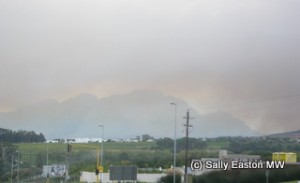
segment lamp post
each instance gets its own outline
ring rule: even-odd
[[[18,155],[17,158],[18,158],[17,163],[17,183],[19,183],[19,175],[20,161],[20,152],[18,151],[16,151]]]
[[[102,128],[102,131],[101,134],[102,132],[101,136],[102,134],[101,141],[101,153],[100,166],[103,167],[103,144],[104,130],[104,125],[97,125]],[[101,183],[102,181],[102,175],[103,175],[101,171]]]
[[[176,140],[177,136],[176,138],[177,124],[176,120],[177,118],[177,103],[172,102],[172,103],[169,104],[174,105],[175,109],[174,118],[174,154],[173,169],[173,183],[177,182],[176,181],[176,174],[175,170],[176,166]]]
[[[46,177],[47,175],[47,179],[46,183],[49,183],[49,151],[48,142],[46,141],[47,148],[47,152],[46,157],[47,155],[46,159],[46,163],[47,167],[46,171],[47,169],[47,173]]]
[[[49,155],[48,152],[49,151],[48,146],[48,142],[46,142],[47,147],[47,151],[46,164],[48,166]],[[48,167],[47,168],[48,170]]]
[[[11,183],[13,182],[13,168],[14,164],[13,166],[14,160],[14,155],[12,154],[11,168]]]

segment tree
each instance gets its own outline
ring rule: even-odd
[[[14,131],[7,129],[0,128],[0,141],[3,142],[19,143],[22,142],[44,142],[46,141],[44,136],[41,132],[39,135],[32,131],[26,131],[22,130]]]
[[[124,152],[123,151],[120,155],[120,159],[121,161],[124,160],[128,160],[129,158],[128,154]]]
[[[145,142],[149,140],[154,140],[154,137],[153,137],[148,134],[143,134],[141,138],[142,141]]]
[[[141,137],[140,136],[136,136],[136,138],[135,139],[140,142],[141,141]]]
[[[7,171],[8,173],[10,171],[12,156],[14,155],[16,158],[16,153],[17,147],[10,143],[2,143],[4,142],[0,143],[0,177],[0,182],[9,180],[8,179],[7,175]]]
[[[168,175],[161,177],[158,181],[158,183],[173,183],[173,174],[168,174]],[[181,181],[181,176],[180,174],[176,174],[175,181],[176,183],[180,183]]]
[[[164,137],[166,138],[161,138],[156,141],[156,142],[158,149],[171,149],[173,147],[174,141],[170,138]]]
[[[173,150],[174,144],[174,140],[169,138],[163,138],[156,140],[157,144],[157,147],[161,149],[168,149]],[[203,139],[189,138],[189,146],[188,144],[189,149],[202,149],[206,147],[207,147],[207,142],[203,141],[201,140]],[[185,143],[185,138],[181,138],[177,140],[177,150],[182,151],[180,150],[184,150],[186,146]]]

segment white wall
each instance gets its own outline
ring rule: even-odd
[[[137,177],[138,181],[144,182],[155,183],[156,183],[159,178],[166,175],[167,174],[137,174]],[[80,182],[87,182],[89,183],[96,182],[96,177],[95,172],[80,172],[81,176],[80,177]],[[109,178],[109,173],[104,173],[103,172],[101,181],[107,183],[111,183],[114,181],[110,181]],[[101,177],[100,173],[99,176],[100,177]]]

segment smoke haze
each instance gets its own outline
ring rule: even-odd
[[[100,98],[117,94],[123,94],[139,89],[154,90],[180,98],[186,101],[201,113],[205,114],[216,111],[224,111],[244,121],[252,128],[262,133],[279,132],[299,128],[300,88],[299,80],[300,76],[300,35],[299,10],[300,2],[296,0],[274,1],[261,0],[195,1],[168,0],[164,1],[156,0],[141,0],[83,1],[76,0],[56,1],[0,1],[0,111],[6,112],[48,99],[64,100],[84,92],[92,93]]]

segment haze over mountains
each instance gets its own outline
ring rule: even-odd
[[[300,130],[295,130],[297,131],[292,131],[280,133],[277,133],[269,135],[271,137],[286,138],[300,138]]]
[[[178,137],[184,137],[184,125],[185,121],[183,117],[186,113],[187,109],[190,109],[190,115],[195,118],[190,122],[193,126],[189,134],[194,137],[238,136],[236,135],[247,136],[253,136],[259,134],[251,129],[242,121],[225,112],[219,112],[201,115],[184,101],[175,97],[167,96],[155,91],[136,91],[129,94],[123,95],[115,95],[108,97],[99,99],[95,96],[90,94],[82,94],[76,97],[60,102],[53,100],[47,100],[6,113],[0,113],[0,117],[1,127],[16,130],[20,129],[27,130],[32,130],[43,133],[47,139],[58,138],[93,137],[101,137],[101,129],[97,126],[101,124],[105,126],[104,135],[107,138],[130,138],[144,134],[149,134],[155,137],[172,137],[174,133],[174,106],[170,105],[170,101],[177,103],[177,133]]]

